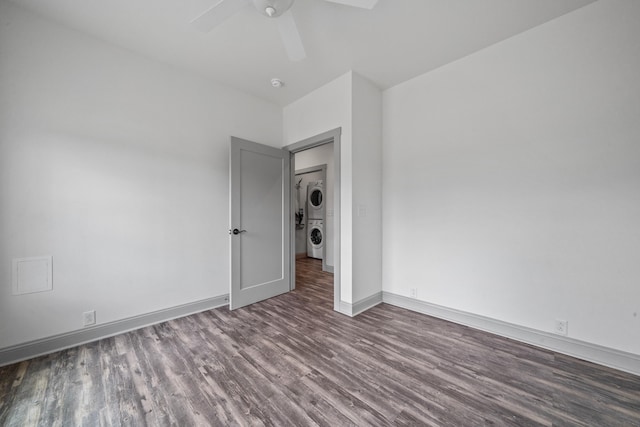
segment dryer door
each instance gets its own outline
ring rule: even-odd
[[[324,200],[324,196],[323,193],[322,188],[318,187],[313,187],[309,196],[309,202],[313,208],[318,208],[322,207],[322,204]]]

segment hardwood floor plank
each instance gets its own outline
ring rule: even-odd
[[[113,385],[111,381],[112,375],[112,369],[114,365],[113,358],[119,356],[117,342],[125,339],[130,336],[126,334],[120,336],[97,341],[98,352],[100,356],[98,364],[96,368],[99,372],[99,377],[96,381],[97,386],[95,392],[103,395],[104,402],[102,407],[97,408],[99,415],[99,425],[117,425],[123,417],[119,409],[118,396],[109,388]],[[63,374],[60,373],[55,376],[63,378]]]
[[[333,276],[321,271],[321,261],[302,258],[296,261],[296,291],[233,311],[221,308],[174,320],[35,359],[0,368],[0,426],[183,426],[190,425],[237,426],[389,426],[640,426],[640,377],[385,304],[381,304],[352,319],[333,311]]]

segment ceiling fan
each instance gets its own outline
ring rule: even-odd
[[[251,2],[259,12],[267,17],[276,19],[281,37],[288,56],[292,61],[298,61],[306,57],[305,50],[293,16],[290,10],[294,0],[221,0],[190,22],[200,31],[209,32]],[[371,10],[379,0],[324,0],[329,2]]]

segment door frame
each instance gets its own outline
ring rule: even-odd
[[[341,202],[340,180],[341,176],[340,160],[341,146],[340,142],[341,132],[341,128],[339,127],[283,147],[290,152],[290,160],[291,164],[290,171],[292,183],[295,178],[295,154],[302,151],[326,144],[333,143],[334,173],[334,186],[333,190],[334,194],[334,231],[333,235],[334,247],[334,310],[340,312],[341,288],[341,264],[340,260],[341,248]],[[290,235],[291,277],[291,290],[295,289],[295,219],[293,209],[289,209],[291,229]],[[295,206],[295,193],[291,184],[290,187],[290,206]]]

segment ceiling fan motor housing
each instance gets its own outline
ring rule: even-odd
[[[251,0],[254,7],[263,15],[270,18],[278,18],[276,22],[286,53],[291,61],[300,61],[306,57],[304,46],[293,15],[290,10],[295,0]],[[197,28],[204,32],[208,32],[239,11],[248,4],[250,0],[217,0],[219,1],[190,22]],[[366,9],[371,9],[379,0],[324,0],[332,3]]]
[[[294,0],[252,0],[254,7],[262,14],[268,17],[274,18],[280,16],[289,9],[292,5]]]

